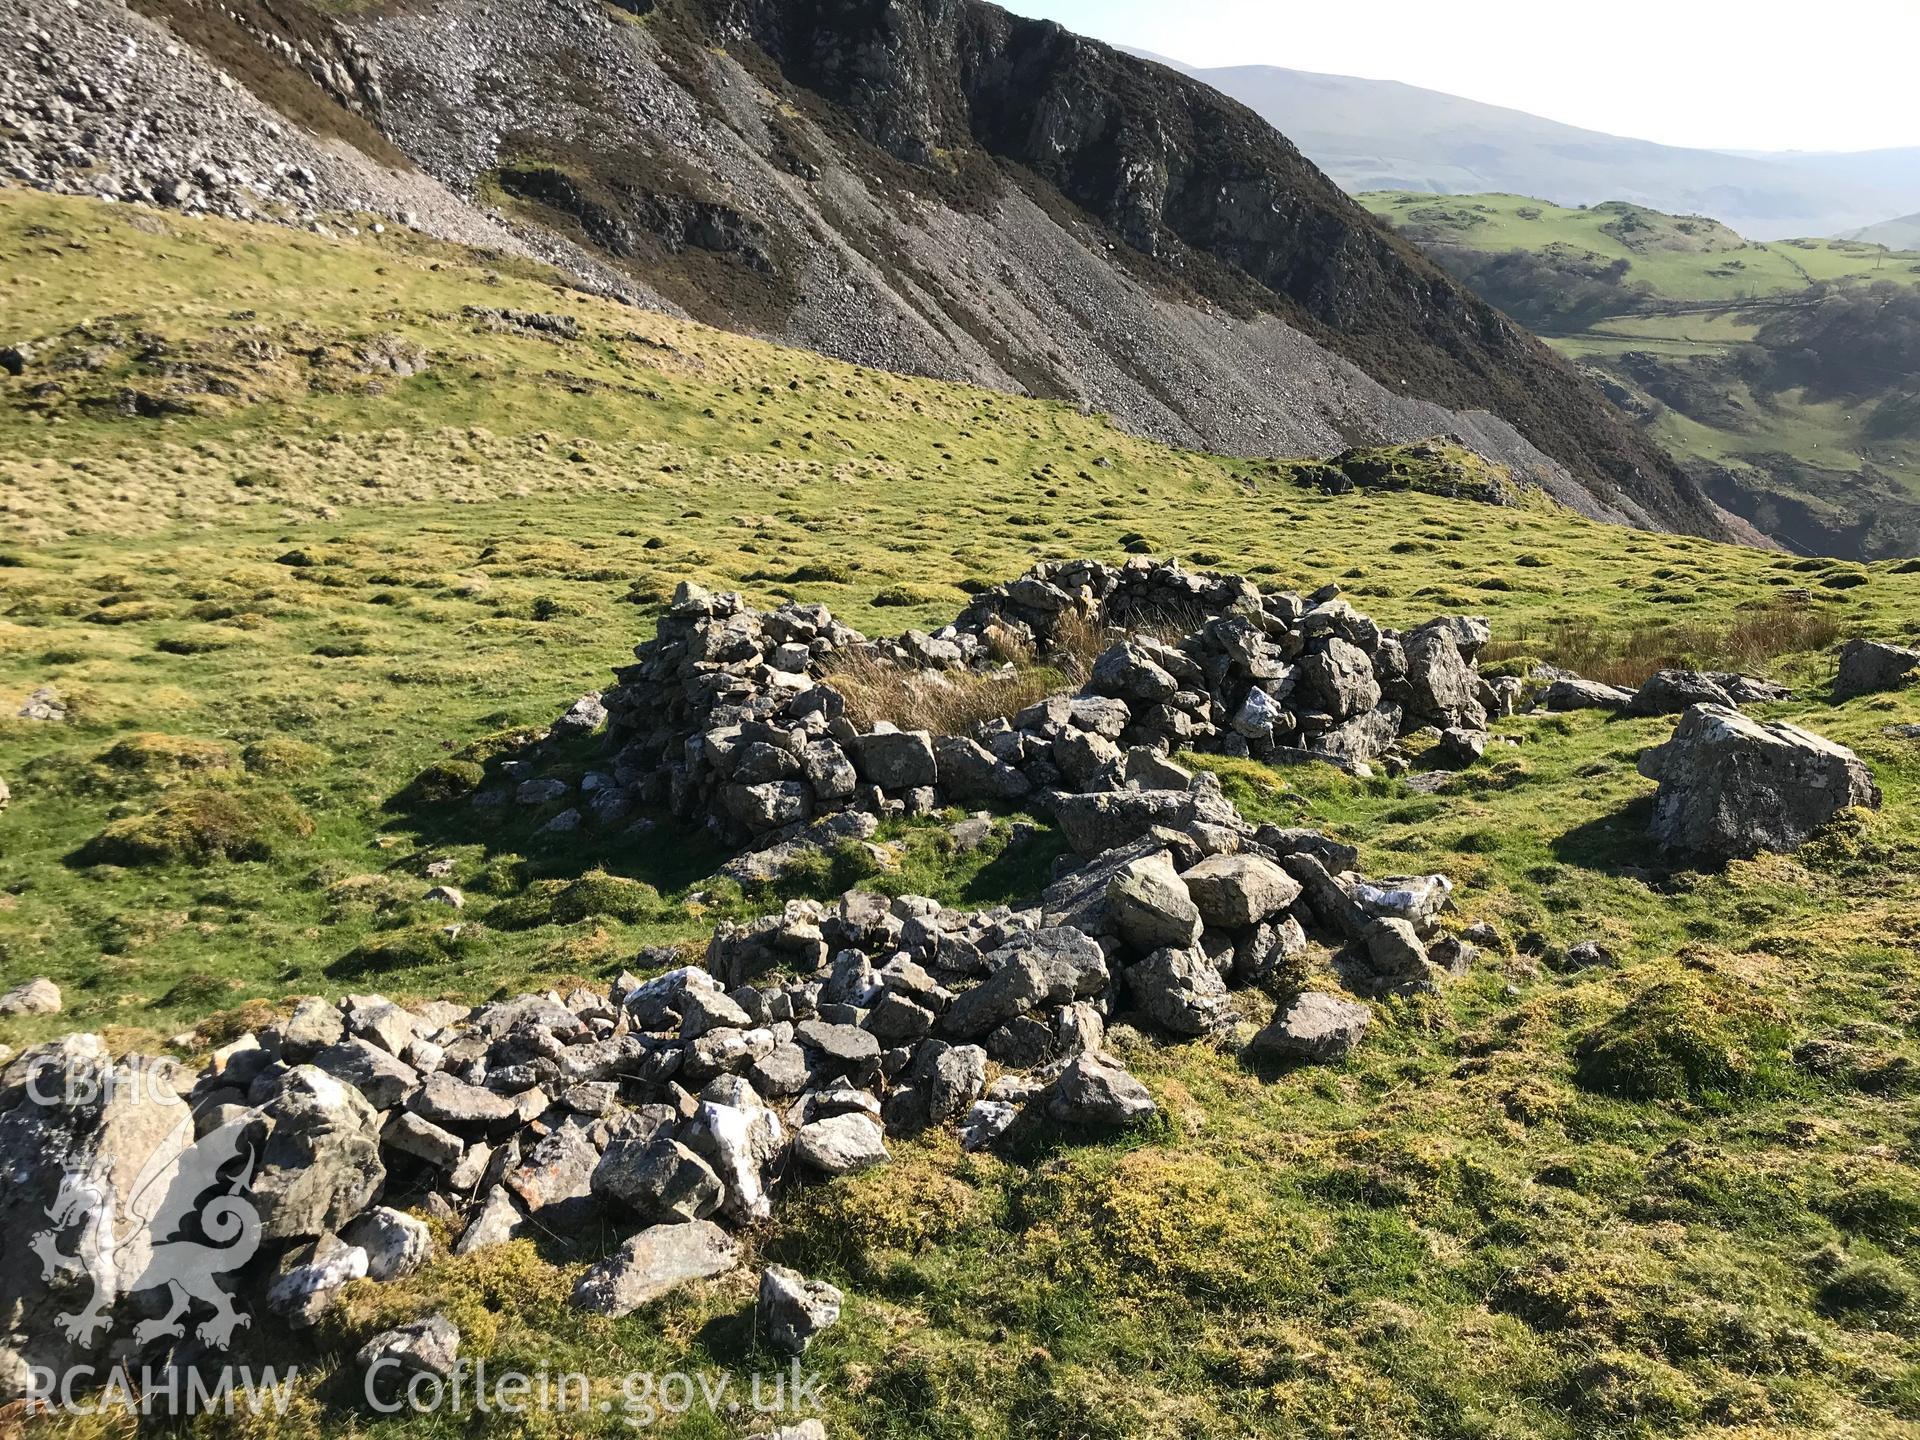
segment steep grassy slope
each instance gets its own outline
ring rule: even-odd
[[[501,729],[543,722],[627,655],[678,578],[824,601],[870,632],[949,617],[972,579],[1008,576],[1040,556],[1152,549],[1290,587],[1338,579],[1359,606],[1395,624],[1450,610],[1491,615],[1503,650],[1644,667],[1666,655],[1760,666],[1804,688],[1776,709],[1860,749],[1888,805],[1801,854],[1706,875],[1662,873],[1641,839],[1650,788],[1631,763],[1664,725],[1583,715],[1503,722],[1519,745],[1437,798],[1315,771],[1220,767],[1247,812],[1320,825],[1358,843],[1369,872],[1443,869],[1460,881],[1463,918],[1493,918],[1515,942],[1441,997],[1386,1005],[1356,1060],[1334,1071],[1265,1074],[1198,1043],[1128,1054],[1163,1106],[1150,1133],[1111,1145],[1052,1138],[1012,1160],[961,1156],[948,1137],[900,1145],[889,1167],[791,1194],[754,1249],[845,1286],[847,1318],[812,1351],[833,1436],[1534,1436],[1908,1434],[1919,1421],[1920,1160],[1920,746],[1887,727],[1920,720],[1916,693],[1823,704],[1832,634],[1920,635],[1920,576],[1911,567],[1815,562],[1589,523],[1542,503],[1503,508],[1419,493],[1322,496],[1279,461],[1232,461],[1151,446],[1075,409],[850,367],[578,296],[542,272],[392,234],[349,242],[0,192],[8,338],[33,356],[0,390],[0,716],[45,684],[72,706],[64,725],[0,718],[0,974],[57,978],[70,1013],[0,1025],[8,1045],[82,1025],[141,1046],[193,1028],[195,1052],[302,993],[469,997],[615,974],[641,944],[702,937],[716,917],[776,903],[702,883],[718,858],[686,836],[538,838],[540,818],[398,799],[417,773]],[[592,1233],[437,1263],[401,1287],[354,1286],[320,1331],[289,1416],[205,1433],[420,1435],[425,1423],[359,1409],[348,1356],[376,1328],[443,1304],[492,1368],[579,1370],[610,1378],[641,1369],[772,1370],[751,1344],[751,1271],[614,1321],[582,1320],[563,1301],[576,1266],[615,1237]],[[1059,842],[1049,836],[954,858],[937,823],[890,831],[903,868],[869,883],[981,904],[1032,892]],[[619,1409],[537,1422],[479,1416],[462,1433],[631,1434]],[[457,938],[422,900],[434,858],[469,895]],[[1621,964],[1568,974],[1566,947],[1597,935]],[[749,1426],[697,1412],[659,1433],[717,1438]],[[106,864],[88,843],[115,824],[148,842]],[[858,875],[846,867],[801,883],[824,894]],[[174,847],[218,842],[242,858],[195,858]],[[633,885],[548,886],[599,870]]]
[[[1569,495],[1587,494],[1590,513],[1725,538],[1723,519],[1673,465],[1560,360],[1383,231],[1261,119],[1200,85],[1058,28],[980,4],[748,3],[666,0],[638,15],[608,3],[561,13],[536,0],[401,2],[346,21],[386,75],[385,129],[424,170],[598,251],[702,320],[896,370],[966,380],[1103,409],[1140,434],[1242,455],[1408,439],[1443,428],[1466,432],[1497,461],[1570,471]]]
[[[1448,197],[1379,192],[1364,201],[1496,304],[1605,377],[1615,398],[1676,454],[1691,457],[1715,498],[1769,533],[1816,552],[1881,557],[1920,554],[1920,257],[1852,240],[1797,240],[1751,245],[1710,219],[1672,216],[1617,202],[1573,210],[1514,195]]]

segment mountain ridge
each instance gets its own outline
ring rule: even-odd
[[[278,38],[261,66],[221,53],[247,87],[276,94],[289,70],[377,128],[420,172],[532,247],[606,287],[707,321],[886,369],[960,379],[1109,412],[1138,434],[1243,455],[1328,455],[1353,445],[1453,433],[1587,515],[1703,534],[1733,533],[1718,510],[1569,368],[1374,223],[1251,112],[1069,32],[981,5],[637,3],[630,9],[571,0],[411,0],[329,17],[346,58],[279,16],[300,0],[212,7],[199,0],[139,0],[139,8],[205,50],[204,30],[231,23]],[[111,0],[82,0],[79,24],[119,24]],[[129,177],[122,199],[157,195],[162,183]]]
[[[1567,206],[1621,200],[1672,213],[1709,214],[1756,240],[1838,234],[1920,201],[1920,148],[1834,154],[1743,152],[1673,146],[1601,132],[1399,81],[1332,75],[1265,65],[1201,67],[1141,51],[1130,52],[1209,84],[1260,113],[1351,194],[1385,190],[1536,195]]]

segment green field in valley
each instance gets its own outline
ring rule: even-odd
[[[1849,240],[1815,239],[1750,243],[1710,218],[1673,216],[1620,202],[1575,209],[1509,195],[1436,196],[1383,191],[1360,199],[1561,351],[1591,368],[1614,399],[1678,456],[1694,461],[1706,487],[1722,504],[1806,551],[1885,557],[1920,554],[1920,355],[1909,325],[1920,312],[1920,255]]]

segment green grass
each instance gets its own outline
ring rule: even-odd
[[[1370,209],[1424,241],[1469,245],[1474,249],[1539,251],[1556,246],[1610,260],[1630,261],[1629,279],[1646,282],[1655,298],[1669,301],[1730,303],[1802,295],[1814,282],[1912,278],[1920,254],[1903,254],[1859,242],[1825,239],[1748,242],[1711,218],[1674,216],[1621,201],[1588,207],[1567,207],[1524,196],[1493,194],[1443,196],[1387,191],[1357,197]]]
[[[141,330],[246,380],[256,397],[172,392],[186,411],[139,419],[90,400],[177,387],[181,377],[105,340],[98,367],[0,381],[0,715],[48,683],[72,704],[65,726],[0,719],[0,958],[9,981],[47,973],[67,991],[66,1015],[0,1023],[10,1046],[82,1026],[148,1048],[191,1028],[199,1051],[308,993],[464,997],[604,980],[648,944],[700,944],[718,918],[860,883],[980,906],[1038,890],[1058,837],[952,855],[937,824],[889,827],[895,870],[849,852],[752,898],[708,882],[721,856],[686,835],[539,837],[546,810],[476,811],[463,790],[645,640],[677,579],[822,602],[873,632],[950,619],[973,582],[1009,577],[1041,555],[1123,556],[1137,542],[1292,588],[1338,579],[1358,606],[1396,625],[1456,611],[1490,615],[1505,658],[1711,653],[1794,588],[1841,634],[1920,635],[1920,575],[1895,565],[1829,564],[1592,524],[1542,503],[1509,509],[1415,492],[1327,496],[1296,485],[1289,461],[1228,461],[1151,446],[1071,409],[849,367],[572,295],[542,272],[393,235],[339,241],[0,192],[0,260],[12,339]],[[1920,748],[1884,729],[1920,718],[1916,692],[1825,704],[1830,647],[1772,652],[1764,666],[1804,697],[1766,708],[1853,746],[1874,766],[1888,805],[1801,852],[1704,875],[1658,873],[1642,836],[1651,786],[1633,767],[1666,723],[1572,714],[1501,722],[1511,740],[1440,797],[1313,770],[1206,759],[1250,816],[1320,826],[1357,844],[1369,874],[1445,871],[1459,883],[1460,921],[1491,919],[1506,939],[1445,995],[1385,1003],[1357,1057],[1337,1070],[1256,1071],[1211,1045],[1118,1044],[1162,1105],[1145,1134],[1100,1144],[1038,1134],[1012,1160],[962,1156],[947,1135],[900,1143],[886,1168],[791,1193],[752,1249],[846,1287],[847,1317],[818,1344],[831,1434],[863,1437],[1904,1435],[1920,1424],[1915,1071],[1920,1045]],[[492,1368],[752,1371],[751,1270],[610,1322],[564,1304],[575,1268],[618,1240],[609,1231],[440,1261],[401,1286],[355,1285],[319,1332],[285,1436],[422,1433],[358,1409],[345,1356],[375,1329],[445,1305]],[[430,360],[415,378],[359,376],[334,358],[376,333],[409,338]],[[567,343],[476,327],[466,304],[572,313],[587,333]],[[438,858],[467,897],[457,936],[425,897]],[[86,848],[109,833],[166,841],[97,865]],[[630,1433],[615,1413],[533,1427],[540,1433]],[[1597,937],[1618,967],[1569,973],[1566,950]],[[745,1433],[703,1417],[662,1434]],[[463,1432],[524,1433],[497,1414]]]

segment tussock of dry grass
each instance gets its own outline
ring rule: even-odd
[[[830,682],[846,699],[848,716],[864,729],[883,719],[907,730],[927,730],[936,734],[968,734],[978,722],[1013,714],[1067,686],[1068,676],[1050,667],[1002,669],[982,674],[966,672],[925,673],[901,669],[880,660],[864,656],[850,659],[831,673]]]
[[[936,734],[969,734],[977,723],[1012,715],[1032,704],[1084,682],[1096,658],[1118,638],[1118,632],[1074,611],[1060,616],[1043,657],[1037,657],[1031,645],[1007,629],[994,627],[988,640],[1000,667],[990,672],[921,672],[904,669],[868,654],[849,655],[838,661],[828,678],[846,699],[848,716],[864,727],[884,719],[906,730],[926,729]]]
[[[1487,664],[1524,656],[1568,669],[1593,680],[1633,689],[1662,669],[1699,669],[1761,674],[1779,656],[1822,650],[1839,638],[1842,626],[1832,613],[1810,607],[1779,604],[1747,612],[1725,623],[1641,623],[1622,629],[1586,615],[1538,630],[1524,625],[1488,646],[1482,657]]]

